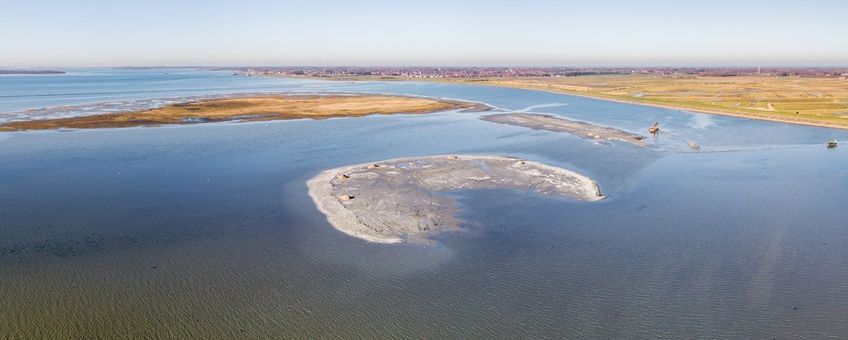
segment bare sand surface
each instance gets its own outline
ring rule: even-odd
[[[441,232],[459,230],[460,222],[455,216],[458,209],[453,199],[441,193],[463,190],[500,188],[531,191],[546,195],[592,201],[603,199],[598,184],[589,178],[568,170],[535,162],[499,156],[456,155],[395,159],[373,163],[353,165],[324,171],[308,181],[309,195],[334,228],[349,235],[372,242],[387,243],[416,242],[429,242],[428,237]]]
[[[633,144],[639,146],[645,146],[644,137],[640,135],[610,127],[595,125],[586,122],[576,121],[550,115],[525,113],[508,113],[506,114],[494,114],[481,117],[481,119],[489,122],[519,126],[525,127],[536,130],[544,130],[558,132],[566,132],[579,137],[597,140],[621,141]]]

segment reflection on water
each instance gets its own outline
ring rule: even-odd
[[[716,124],[711,115],[700,114],[698,115],[692,115],[692,119],[689,126],[694,129],[706,129],[715,125]]]
[[[695,140],[703,146],[701,153],[674,151],[675,139],[661,136],[658,148],[638,148],[626,144],[602,145],[568,135],[479,121],[480,112],[203,125],[62,132],[0,133],[0,303],[1,337],[141,337],[198,338],[439,337],[736,338],[848,337],[848,209],[848,153],[841,147],[829,151],[822,143],[830,137],[848,139],[842,131],[713,117],[713,125],[691,125],[696,116],[686,113],[521,90],[430,84],[370,82],[326,85],[337,91],[389,92],[479,100],[511,110],[558,102],[529,109],[639,131],[659,119],[670,135]],[[437,246],[370,244],[335,231],[315,208],[306,193],[305,181],[324,169],[382,159],[449,153],[509,154],[576,170],[597,180],[610,199],[595,203],[563,201],[522,192],[493,190],[454,193],[462,206],[466,232],[441,235]],[[46,106],[46,101],[22,109]]]

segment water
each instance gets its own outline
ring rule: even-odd
[[[67,77],[0,77],[0,94],[16,91],[16,97],[1,97],[2,111],[18,111],[48,106],[263,91],[396,93],[468,99],[514,110],[527,109],[639,131],[659,120],[666,131],[653,149],[622,144],[600,145],[564,134],[489,123],[476,118],[486,113],[452,113],[354,118],[73,131],[0,133],[0,337],[318,338],[322,337],[495,338],[845,338],[848,334],[848,177],[845,147],[827,150],[823,142],[830,138],[848,139],[844,131],[717,117],[522,90],[435,84],[370,82],[356,83],[233,77],[228,73],[180,70],[180,80],[168,81],[175,70],[92,70],[69,83]],[[608,199],[597,203],[563,201],[521,192],[492,190],[455,193],[469,232],[440,235],[437,246],[369,244],[333,230],[306,195],[305,180],[328,168],[389,158],[446,153],[476,153],[520,156],[576,170],[597,180]],[[697,154],[684,147],[688,139],[703,145]]]

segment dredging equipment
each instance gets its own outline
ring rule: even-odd
[[[656,134],[660,130],[658,121],[657,123],[656,121],[649,129],[648,127],[648,132],[652,134]]]

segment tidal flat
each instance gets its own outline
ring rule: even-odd
[[[481,117],[482,120],[495,123],[512,125],[524,127],[536,130],[544,130],[569,133],[576,136],[601,141],[620,141],[629,143],[638,146],[646,146],[645,137],[638,134],[610,127],[602,126],[579,121],[570,120],[550,115],[541,114],[519,113],[509,113],[507,114],[494,114]]]
[[[164,125],[169,124],[189,124],[238,120],[244,121],[280,120],[305,118],[320,119],[339,117],[352,117],[376,114],[419,114],[450,110],[483,110],[486,106],[475,103],[433,99],[407,96],[325,94],[327,95],[262,95],[227,97],[201,100],[172,104],[148,110],[86,115],[65,118],[33,119],[0,123],[0,131],[39,130],[66,128],[84,129],[99,128],[111,128]]]

